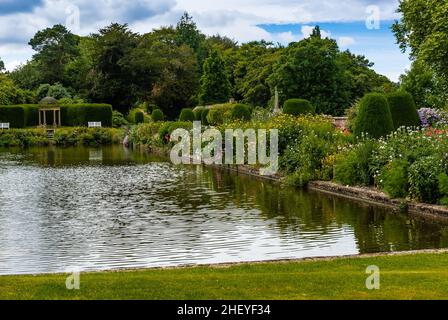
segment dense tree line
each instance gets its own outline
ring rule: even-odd
[[[125,114],[133,107],[142,103],[153,104],[161,108],[169,118],[176,118],[182,108],[226,102],[231,98],[255,106],[272,107],[274,91],[277,87],[282,102],[290,98],[304,98],[310,100],[321,113],[340,115],[366,92],[390,90],[394,85],[385,77],[372,71],[373,64],[364,57],[340,50],[335,40],[322,37],[318,26],[309,38],[291,44],[287,47],[264,41],[256,41],[240,45],[231,39],[217,35],[208,37],[200,32],[191,16],[185,13],[177,25],[160,28],[146,34],[133,33],[126,24],[112,24],[91,35],[83,37],[73,34],[60,24],[40,31],[28,43],[36,51],[32,59],[12,72],[0,75],[0,104],[33,103],[46,94],[56,95],[58,99],[79,100],[112,104],[118,110]],[[0,61],[0,70],[4,67]]]

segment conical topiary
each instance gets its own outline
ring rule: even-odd
[[[420,118],[412,95],[405,91],[399,91],[389,94],[387,97],[393,121],[395,129],[397,129],[403,126],[409,127],[416,126],[420,126],[421,124]]]
[[[360,101],[358,114],[355,123],[355,135],[359,137],[363,134],[365,134],[373,138],[379,138],[388,134],[394,130],[394,127],[391,113],[387,99],[383,94],[375,93],[371,93],[364,96]]]

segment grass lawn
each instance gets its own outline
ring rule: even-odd
[[[0,276],[0,299],[194,299],[352,299],[448,299],[448,253],[424,253],[420,254],[358,258],[279,263],[247,264],[222,267],[201,267],[174,269],[165,269],[118,272],[91,273],[81,274],[80,281],[80,290],[67,290],[65,284],[67,275],[11,276]],[[367,276],[366,269],[370,265],[379,266],[381,273],[381,290],[367,290],[365,284]]]

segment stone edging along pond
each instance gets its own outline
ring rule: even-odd
[[[448,219],[448,207],[415,202],[402,199],[391,199],[384,193],[373,188],[363,187],[354,187],[341,185],[333,182],[323,181],[313,181],[308,184],[308,189],[313,190],[368,203],[376,205],[386,206],[398,211],[428,216],[428,217]],[[248,165],[207,165],[203,165],[211,167],[221,170],[233,172],[254,177],[259,179],[277,182],[281,182],[283,177],[278,174],[274,176],[264,176],[259,174],[259,169]],[[162,156],[166,156],[170,153],[165,148],[151,148],[150,152]]]
[[[376,205],[387,206],[397,211],[407,212],[440,218],[448,218],[448,208],[443,206],[420,203],[409,201],[402,199],[391,199],[384,193],[373,188],[344,186],[336,183],[325,181],[313,181],[308,184],[308,189],[313,190],[351,199],[370,203]],[[272,176],[263,176],[258,173],[258,169],[245,165],[232,166],[228,165],[213,165],[212,167],[222,170],[232,171],[241,174],[253,176],[260,179],[269,180],[279,182],[283,179],[280,175]]]

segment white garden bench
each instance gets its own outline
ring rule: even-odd
[[[0,129],[4,130],[5,129],[10,129],[10,123],[0,123]]]
[[[91,128],[100,128],[102,127],[102,123],[100,122],[88,122],[88,127]]]

